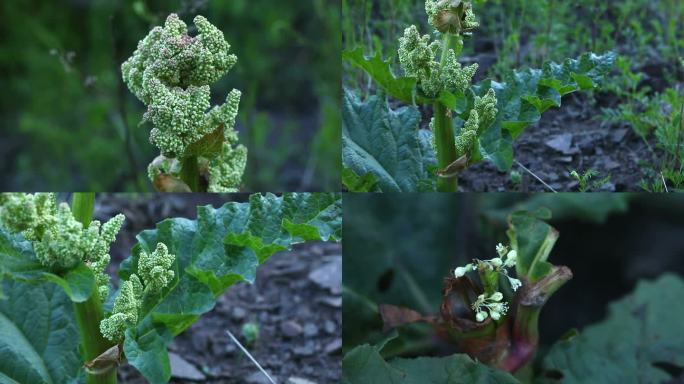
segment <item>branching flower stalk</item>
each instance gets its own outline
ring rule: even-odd
[[[166,20],[164,27],[156,27],[141,41],[133,55],[121,65],[124,80],[130,90],[148,107],[142,121],[152,123],[153,127],[150,133],[150,142],[158,147],[162,154],[148,166],[148,175],[156,188],[162,191],[192,191],[231,192],[239,189],[247,158],[247,149],[238,143],[237,133],[234,129],[241,92],[234,89],[227,95],[225,103],[210,109],[210,86],[228,72],[237,63],[237,56],[229,54],[230,46],[226,41],[223,33],[202,16],[195,16],[194,23],[199,34],[190,37],[185,23],[175,14],[170,14]]]
[[[417,79],[418,91],[427,98],[433,100],[433,117],[430,126],[434,133],[434,147],[436,151],[439,169],[438,174],[437,189],[441,192],[453,192],[457,190],[457,173],[468,165],[473,147],[477,141],[477,137],[494,122],[497,113],[496,104],[496,96],[492,88],[484,97],[475,96],[474,104],[463,127],[458,135],[454,136],[453,111],[445,102],[443,96],[462,94],[468,90],[478,65],[473,64],[464,68],[457,60],[463,46],[463,37],[470,35],[479,24],[473,12],[471,2],[460,0],[426,0],[425,9],[431,25],[442,38],[441,42],[435,41],[431,42],[429,35],[420,36],[416,25],[408,27],[399,41],[400,45],[398,53],[400,63],[406,75]]]
[[[174,255],[169,254],[165,244],[159,242],[155,251],[148,255],[143,251],[138,262],[139,277],[133,274],[129,280],[124,282],[115,300],[112,315],[105,317],[102,304],[109,296],[110,277],[105,270],[110,261],[109,249],[124,221],[124,216],[119,214],[103,224],[92,218],[94,206],[94,193],[75,193],[71,205],[64,203],[57,205],[54,193],[22,194],[4,194],[0,207],[0,223],[9,230],[20,233],[31,242],[41,264],[55,274],[62,275],[82,265],[90,269],[95,277],[96,290],[84,301],[72,303],[81,339],[80,343],[86,371],[86,382],[90,384],[116,384],[116,358],[94,368],[89,368],[91,362],[99,358],[122,341],[125,330],[136,325],[140,306],[146,293],[155,294],[167,286],[174,276],[174,272],[168,268],[174,263]]]

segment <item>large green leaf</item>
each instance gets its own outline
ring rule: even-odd
[[[73,312],[73,304],[61,289],[54,284],[27,284],[11,280],[0,282],[7,297],[0,301],[0,383],[58,384],[71,382],[79,376],[81,363],[78,351],[79,335]]]
[[[342,52],[342,58],[354,65],[362,69],[383,89],[391,96],[399,100],[409,104],[419,103],[420,104],[428,104],[438,101],[459,113],[463,112],[466,106],[467,99],[463,93],[454,94],[448,91],[444,90],[435,98],[429,98],[424,96],[416,89],[417,79],[410,77],[396,77],[392,72],[390,60],[383,60],[379,52],[374,56],[369,58],[364,55],[362,46],[352,50],[346,50]]]
[[[601,55],[586,53],[576,59],[568,59],[560,64],[551,62],[545,63],[542,69],[528,69],[513,72],[504,78],[502,83],[487,79],[473,88],[476,94],[484,95],[490,87],[496,91],[499,112],[495,123],[480,136],[479,147],[482,157],[490,160],[501,170],[508,170],[512,164],[512,143],[523,131],[526,127],[539,121],[542,113],[552,107],[561,107],[561,96],[581,90],[587,90],[596,88],[612,67],[616,57],[612,51]]]
[[[159,241],[166,244],[170,253],[175,254],[175,277],[171,284],[158,296],[147,297],[139,314],[141,320],[136,329],[126,332],[125,352],[134,354],[136,358],[130,362],[151,381],[158,381],[171,374],[165,369],[166,339],[162,336],[164,328],[172,335],[176,335],[189,327],[199,316],[213,308],[216,297],[237,281],[254,281],[257,267],[275,252],[288,249],[294,244],[310,240],[340,241],[342,234],[341,197],[337,194],[315,193],[289,193],[279,197],[272,194],[250,196],[249,203],[229,203],[218,209],[209,206],[199,207],[196,221],[180,218],[163,220],[154,230],[147,230],[140,233],[132,255],[121,265],[120,276],[126,279],[136,271],[137,262],[141,251],[152,252]]]
[[[452,384],[495,383],[500,384],[520,382],[508,373],[492,368],[473,360],[468,355],[460,354],[444,357],[422,357],[411,359],[397,358],[387,362],[380,354],[382,346],[376,347],[368,345],[363,345],[355,348],[345,355],[343,362],[343,373],[342,384],[363,384],[367,383],[382,384],[421,384],[425,383],[444,384]]]
[[[37,259],[31,243],[23,238],[21,234],[11,234],[4,229],[0,227],[0,281],[5,277],[29,283],[53,282],[62,287],[72,301],[77,302],[85,302],[95,289],[95,280],[93,272],[83,263],[63,274],[59,275],[46,270]]]
[[[418,133],[421,115],[417,108],[411,106],[393,110],[388,108],[385,101],[376,95],[362,101],[350,91],[345,90],[343,100],[343,164],[357,175],[373,174],[377,179],[377,186],[384,192],[414,192],[420,190],[429,177],[428,168],[436,163],[433,151],[427,137]]]
[[[542,382],[583,383],[591,382],[600,383],[663,383],[677,380],[668,370],[675,372],[684,366],[684,333],[682,333],[682,318],[684,318],[684,308],[681,304],[681,299],[684,295],[684,281],[675,275],[666,275],[656,280],[639,283],[634,293],[610,305],[608,317],[603,322],[590,326],[573,338],[556,343],[544,359],[543,367],[547,374]],[[549,377],[558,377],[556,381]]]

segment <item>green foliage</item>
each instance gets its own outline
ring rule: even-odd
[[[94,276],[101,299],[107,299],[109,278],[104,271],[110,261],[109,246],[114,240],[124,221],[123,215],[118,215],[102,225],[97,221],[92,221],[87,228],[75,218],[69,206],[65,203],[57,205],[54,193],[39,193],[34,195],[18,193],[4,195],[5,200],[0,207],[0,223],[3,227],[2,232],[20,233],[31,242],[35,256],[31,258],[21,257],[13,251],[11,237],[5,234],[5,239],[7,252],[14,253],[13,261],[10,265],[9,271],[16,274],[28,272],[33,266],[36,261],[42,266],[43,271],[39,275],[53,279],[59,284],[63,285],[74,301],[83,302],[90,296]],[[53,274],[65,275],[66,281]]]
[[[352,91],[345,90],[343,101],[343,164],[357,175],[372,174],[377,181],[377,187],[384,192],[413,192],[423,189],[429,182],[428,169],[435,164],[434,152],[430,144],[430,139],[419,130],[420,113],[414,106],[403,107],[395,111],[387,108],[385,103],[380,97],[372,96],[362,102]]]
[[[620,104],[610,108],[603,108],[602,115],[598,118],[610,124],[618,124],[627,123],[644,142],[649,149],[654,159],[643,159],[645,177],[640,184],[643,189],[653,192],[679,191],[684,187],[684,123],[682,119],[684,104],[684,98],[678,88],[668,88],[660,93],[653,93],[649,86],[640,86],[646,77],[644,73],[632,71],[633,62],[628,57],[619,57],[618,62],[619,74],[611,84],[610,89],[620,98]],[[655,147],[650,144],[655,141]]]
[[[486,80],[474,86],[463,101],[471,109],[463,108],[460,115],[454,117],[457,138],[462,138],[461,129],[472,116],[471,111],[479,111],[478,105],[484,104],[488,97],[483,90],[493,89],[496,94],[496,115],[479,124],[477,145],[473,146],[468,165],[484,159],[490,160],[501,170],[510,169],[513,159],[512,141],[520,135],[525,127],[538,121],[542,113],[552,107],[560,107],[561,97],[573,92],[595,88],[612,66],[616,55],[608,53],[603,55],[586,54],[576,59],[569,59],[560,64],[547,62],[542,69],[530,69],[512,72],[503,82]],[[378,98],[370,98],[366,109],[374,113],[354,112],[353,103],[348,103],[350,91],[345,91],[343,110],[343,163],[359,175],[371,172],[380,180],[380,188],[386,192],[397,190],[397,181],[388,175],[395,175],[403,185],[400,190],[411,191],[425,188],[425,171],[420,171],[430,167],[429,159],[434,158],[434,148],[428,147],[421,153],[419,143],[426,139],[432,142],[432,132],[419,130],[420,122],[407,118],[404,127],[392,128],[396,135],[400,135],[400,142],[411,142],[409,146],[387,145],[395,140],[381,139],[381,132],[390,130],[383,119],[386,114],[394,115],[392,110],[382,106]],[[383,77],[383,87],[390,95],[404,99],[410,95],[399,85],[403,80],[395,78],[389,71],[389,64],[376,57],[360,61],[361,49],[344,54],[369,70],[369,75],[389,73],[389,77]],[[404,115],[411,115],[420,120],[419,112],[413,106],[399,110]],[[363,156],[358,154],[357,146],[352,144],[364,136]],[[390,165],[381,170],[379,158],[389,159]],[[399,162],[403,162],[402,171],[394,170]],[[412,157],[403,152],[407,148],[414,151]],[[482,116],[489,116],[488,112],[482,112]],[[399,176],[399,173],[407,174],[411,176]],[[441,95],[452,94],[444,91]],[[434,174],[429,177],[435,181]],[[456,107],[460,102],[451,104]]]
[[[72,303],[59,286],[51,283],[29,284],[8,280],[0,282],[7,297],[0,301],[0,381],[8,383],[77,383],[82,362],[78,350],[79,335],[73,313]]]
[[[546,384],[557,383],[583,383],[588,381],[609,382],[620,380],[627,382],[662,382],[675,379],[676,375],[666,367],[681,366],[684,341],[679,331],[681,314],[672,310],[672,304],[684,291],[684,283],[681,278],[671,275],[665,275],[654,281],[641,281],[632,294],[611,304],[608,317],[603,321],[588,327],[583,331],[557,342],[544,357],[541,369],[533,381]],[[430,357],[385,360],[381,353],[387,341],[391,341],[396,335],[375,347],[367,345],[356,347],[346,354],[343,361],[343,383],[419,383],[428,378],[436,382],[475,382],[518,383],[518,379],[504,372],[474,361],[467,356],[458,354],[440,358]]]
[[[260,333],[260,329],[258,324],[253,322],[247,322],[241,327],[241,331],[244,338],[248,346],[254,346],[257,342],[259,338]]]
[[[344,168],[342,174],[342,182],[349,192],[368,192],[375,191],[378,181],[375,175],[371,172],[367,173],[362,176],[357,175],[352,169],[348,168]]]
[[[151,382],[168,382],[171,373],[166,349],[172,338],[186,329],[203,314],[212,309],[218,296],[226,289],[239,281],[254,282],[257,267],[278,251],[290,249],[294,244],[312,240],[340,241],[342,234],[341,199],[337,194],[290,193],[279,197],[271,194],[250,196],[249,203],[228,203],[218,209],[208,206],[198,208],[197,220],[178,218],[164,220],[153,230],[146,230],[139,234],[131,256],[121,264],[119,271],[122,281],[121,288],[116,296],[112,310],[99,325],[103,335],[114,342],[121,342],[126,359]],[[54,282],[62,286],[74,301],[90,300],[95,288],[95,279],[91,270],[82,263],[69,271],[53,274],[38,262],[32,244],[19,235],[10,235],[3,228],[0,232],[0,277],[8,279],[3,284],[4,292],[18,298],[25,292],[32,292],[37,283]],[[11,330],[0,336],[0,344],[22,339],[21,335]],[[39,333],[53,337],[51,327],[36,328]],[[64,342],[64,347],[73,347],[65,356],[77,353],[76,342],[72,345]],[[6,316],[0,300],[0,322]],[[24,361],[13,357],[5,361]],[[84,332],[84,325],[79,322],[80,331]],[[17,369],[28,369],[20,364]],[[36,310],[34,306],[24,306]]]
[[[606,319],[599,323],[586,328],[577,336],[556,343],[550,350],[543,361],[543,370],[561,373],[564,383],[582,383],[588,380],[602,382],[622,381],[627,382],[663,382],[677,378],[672,373],[667,371],[666,366],[682,366],[684,362],[684,337],[681,332],[681,308],[673,305],[684,292],[684,283],[680,278],[673,275],[665,275],[656,280],[640,282],[633,293],[611,304]],[[557,381],[547,380],[543,382],[553,383]]]
[[[604,185],[610,182],[611,176],[609,175],[603,178],[596,180],[592,182],[591,179],[599,175],[598,170],[590,169],[581,174],[575,170],[572,170],[569,175],[579,182],[579,192],[586,192],[590,189],[600,189]]]
[[[345,355],[343,361],[343,384],[369,383],[389,383],[416,384],[428,382],[437,383],[463,384],[472,383],[519,383],[514,377],[507,373],[487,366],[472,359],[466,355],[460,354],[440,358],[432,357],[423,357],[412,359],[397,358],[387,361],[382,357],[381,352],[385,344],[377,346],[364,345],[355,348]]]

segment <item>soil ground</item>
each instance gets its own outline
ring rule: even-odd
[[[548,110],[539,122],[527,128],[514,142],[514,162],[512,170],[517,170],[522,176],[520,186],[513,183],[509,173],[501,172],[490,162],[482,162],[467,169],[459,178],[459,187],[464,191],[485,192],[496,191],[550,191],[550,187],[557,191],[578,191],[578,182],[569,175],[572,169],[582,173],[590,169],[598,171],[600,175],[591,180],[597,180],[610,175],[610,180],[599,189],[599,191],[640,191],[639,182],[644,178],[641,163],[654,157],[645,143],[629,126],[612,126],[593,119],[601,113],[598,104],[593,104],[589,95],[573,95],[564,98],[561,108]],[[548,187],[535,178],[531,172],[546,183]],[[529,172],[523,169],[518,163],[522,164]]]
[[[174,371],[173,383],[199,382],[210,383],[238,383],[257,384],[269,382],[229,338],[225,330],[231,331],[270,375],[279,383],[309,384],[338,382],[341,377],[341,272],[342,254],[341,245],[332,243],[309,243],[295,247],[292,251],[277,253],[260,267],[254,284],[238,283],[226,291],[218,300],[214,309],[200,318],[193,326],[174,340],[169,349],[174,355],[172,359]],[[160,194],[156,195],[98,195],[96,218],[105,219],[118,212],[123,212],[128,218],[112,249],[112,265],[116,265],[127,256],[135,240],[135,235],[167,217],[180,217],[195,218],[196,205],[210,204],[217,207],[230,200],[245,201],[247,195],[189,195]],[[118,371],[121,383],[143,383],[147,382],[132,367],[125,365]],[[259,339],[252,345],[248,345],[241,331],[243,325],[248,322],[255,323],[259,326]]]

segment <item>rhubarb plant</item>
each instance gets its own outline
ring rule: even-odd
[[[538,323],[542,307],[555,291],[571,279],[572,273],[568,267],[551,265],[547,259],[558,237],[558,232],[540,219],[548,219],[549,211],[542,210],[533,215],[527,212],[517,212],[510,216],[508,233],[510,246],[499,244],[492,248],[493,258],[485,260],[475,259],[465,265],[456,267],[444,280],[443,299],[438,316],[424,315],[412,309],[383,304],[378,307],[385,326],[393,328],[417,322],[426,322],[432,325],[437,335],[455,344],[472,358],[505,371],[515,372],[530,364],[535,355],[539,341]]]
[[[479,64],[464,66],[458,61],[465,39],[474,33],[479,24],[470,0],[425,0],[425,8],[429,23],[434,28],[433,35],[421,35],[416,25],[409,26],[399,40],[398,60],[404,75],[400,77],[394,75],[391,62],[383,60],[380,56],[366,57],[361,47],[343,52],[343,58],[352,65],[363,69],[384,93],[363,99],[345,88],[343,98],[343,160],[346,177],[342,180],[350,191],[456,191],[458,175],[466,168],[482,160],[490,160],[501,170],[510,170],[513,160],[512,142],[530,125],[540,120],[542,113],[552,107],[560,107],[562,96],[578,91],[595,89],[616,60],[613,53],[598,55],[589,52],[576,59],[569,59],[560,64],[549,62],[540,69],[514,70],[500,82],[488,79],[472,85]],[[428,129],[421,129],[420,105],[433,105]],[[388,106],[386,94],[408,105],[396,109]],[[372,179],[378,182],[367,183]]]
[[[440,305],[429,311],[388,304],[376,305],[363,289],[363,281],[354,286],[345,286],[345,306],[351,305],[344,322],[366,318],[364,326],[377,329],[376,320],[384,327],[381,335],[364,330],[376,340],[375,346],[361,342],[347,349],[343,362],[343,383],[460,383],[483,382],[509,383],[666,382],[679,376],[684,350],[684,338],[679,330],[682,310],[672,305],[684,291],[684,280],[668,273],[656,280],[640,282],[634,293],[610,305],[607,317],[601,322],[581,330],[571,330],[549,348],[540,349],[539,325],[544,320],[543,307],[571,279],[573,274],[568,267],[554,265],[547,261],[560,234],[546,222],[550,217],[547,209],[534,212],[518,211],[509,216],[508,244],[491,245],[491,259],[476,259],[452,269],[444,279]],[[420,276],[396,277],[406,283],[400,288],[390,288],[396,300],[407,302],[412,300],[397,294],[416,295],[418,305],[424,298],[416,284],[422,281]],[[442,356],[414,356],[427,349],[439,351]],[[369,263],[366,268],[378,271],[378,263]],[[378,287],[377,291],[389,293],[388,287]],[[345,329],[345,340],[354,336]],[[396,274],[403,275],[397,262]],[[426,271],[431,266],[423,261]]]
[[[0,315],[0,383],[115,383],[117,367],[126,361],[138,370],[151,383],[168,383],[171,373],[167,348],[172,339],[192,325],[200,316],[213,308],[217,299],[227,288],[240,281],[254,282],[257,268],[276,252],[289,249],[295,244],[313,240],[336,241],[341,240],[341,200],[339,195],[320,193],[293,193],[280,196],[255,194],[245,203],[230,202],[217,209],[210,206],[198,207],[197,220],[170,218],[139,234],[130,255],[118,268],[120,282],[118,291],[113,289],[105,270],[110,261],[109,249],[124,221],[123,215],[117,215],[105,223],[92,220],[94,194],[75,194],[71,206],[57,202],[53,194],[0,194]]]
[[[236,55],[229,53],[230,47],[222,32],[202,16],[195,16],[194,23],[198,32],[196,36],[189,36],[186,24],[175,14],[170,14],[163,27],[154,27],[139,44],[132,56],[121,65],[124,81],[132,93],[148,107],[141,123],[151,123],[150,142],[159,148],[161,154],[148,166],[148,176],[158,190],[172,192],[206,191],[213,192],[231,192],[239,189],[247,158],[247,149],[238,142],[238,135],[234,128],[241,95],[241,91],[233,89],[227,96],[224,105],[210,107],[210,85],[226,74],[237,62]]]

